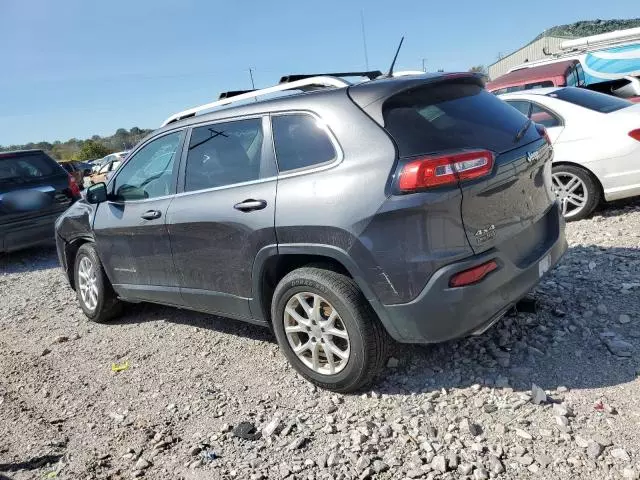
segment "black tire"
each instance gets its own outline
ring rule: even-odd
[[[565,164],[559,165],[553,165],[552,171],[554,175],[560,175],[565,174],[574,175],[580,179],[585,186],[584,193],[587,197],[586,201],[582,209],[571,215],[564,215],[566,221],[580,220],[590,216],[602,200],[602,194],[600,185],[593,175],[588,171],[578,166]]]
[[[273,296],[271,312],[274,332],[281,349],[293,367],[305,378],[321,388],[342,393],[350,393],[370,385],[376,375],[381,371],[387,358],[387,350],[391,340],[355,282],[347,276],[328,270],[317,268],[304,267],[290,272],[278,283]],[[339,315],[349,337],[350,354],[342,371],[332,375],[316,372],[303,363],[294,352],[285,334],[284,313],[287,302],[296,294],[303,292],[319,294],[331,304]]]
[[[76,294],[81,307],[84,313],[92,322],[103,323],[108,321],[119,315],[122,311],[122,302],[118,300],[117,296],[110,283],[105,273],[94,246],[92,243],[85,243],[78,249],[75,260],[74,269],[74,277]],[[82,297],[81,293],[79,275],[79,267],[82,260],[85,257],[89,259],[93,265],[96,271],[97,301],[96,305],[94,309],[88,307]]]

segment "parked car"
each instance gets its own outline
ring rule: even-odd
[[[41,150],[25,150],[21,151],[0,152],[0,252],[8,252],[47,242],[54,243],[54,223],[56,218],[80,196],[80,191],[73,176],[66,172],[60,165]]]
[[[635,77],[622,77],[597,83],[587,84],[582,66],[578,60],[567,60],[528,67],[523,65],[522,68],[512,71],[491,81],[486,84],[487,90],[497,95],[540,88],[572,86],[584,88],[593,91],[626,98],[631,101],[636,103],[640,102],[640,92],[635,85],[640,83]]]
[[[91,175],[92,171],[92,167],[91,163],[84,161],[78,161],[77,163],[76,161],[76,166],[83,172],[83,176],[87,176]]]
[[[94,184],[106,181],[109,174],[116,170],[122,163],[122,159],[116,156],[114,156],[100,166],[100,167],[96,172],[91,174],[89,180],[90,180],[90,184]]]
[[[118,152],[110,154],[104,157],[93,162],[92,169],[93,173],[97,173],[103,166],[110,162],[118,160],[122,161],[128,153],[128,151],[121,151],[123,152]]]
[[[487,90],[497,95],[507,93],[524,90],[529,90],[537,88],[568,86],[581,86],[585,84],[584,72],[580,63],[576,60],[568,60],[527,68],[524,67],[501,76],[487,83],[486,86]]]
[[[75,180],[80,190],[84,190],[84,170],[78,166],[75,162],[68,161],[66,162],[61,162],[59,163],[67,173],[71,175]]]
[[[545,126],[554,148],[553,173],[554,190],[561,203],[564,217],[568,220],[582,219],[591,214],[601,200],[610,201],[640,195],[640,106],[620,98],[576,88],[566,87],[531,90],[500,95],[502,99],[535,122]]]
[[[562,217],[551,187],[551,148],[541,128],[485,90],[479,77],[465,73],[402,76],[352,84],[333,76],[285,77],[277,87],[251,92],[178,113],[140,143],[108,181],[89,187],[86,196],[61,216],[56,227],[59,259],[88,319],[104,323],[120,313],[125,301],[150,301],[229,317],[272,327],[282,352],[298,372],[317,386],[346,393],[367,386],[385,363],[389,337],[404,343],[431,343],[484,332],[541,280],[542,276],[559,261],[567,247]],[[289,89],[301,89],[306,92],[237,106],[199,115],[205,109]]]

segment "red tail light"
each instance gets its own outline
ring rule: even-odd
[[[456,274],[452,276],[449,283],[450,287],[460,287],[470,285],[478,282],[485,278],[489,273],[497,269],[498,267],[497,263],[493,260]]]
[[[404,192],[409,192],[421,189],[455,184],[459,181],[475,179],[491,174],[494,162],[494,156],[492,152],[483,150],[478,150],[454,154],[419,158],[408,163],[402,167],[399,178],[399,188]]]
[[[640,141],[640,129],[636,129],[632,131],[627,134],[634,139],[638,141]]]
[[[546,129],[544,126],[540,124],[536,124],[536,128],[539,134],[544,138],[547,143],[547,144],[551,145],[551,141]]]
[[[74,177],[70,174],[68,175],[69,183],[69,188],[73,197],[75,198],[80,196],[80,190]]]

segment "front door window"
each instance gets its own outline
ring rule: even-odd
[[[134,154],[120,170],[114,182],[113,193],[116,200],[123,201],[150,199],[171,194],[174,188],[173,180],[173,168],[181,138],[182,132],[174,132],[156,139],[147,144]]]

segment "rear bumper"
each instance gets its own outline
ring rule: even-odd
[[[448,265],[435,272],[422,292],[412,302],[384,306],[387,319],[393,326],[396,332],[389,330],[396,340],[403,343],[435,343],[475,334],[481,334],[503,315],[511,307],[539,283],[541,276],[539,264],[542,259],[549,256],[551,268],[557,264],[567,249],[567,244],[564,234],[564,222],[561,218],[556,203],[545,216],[551,227],[545,239],[524,259],[513,261],[510,246],[498,247],[465,260]],[[477,284],[455,288],[449,287],[449,280],[454,274],[481,264],[495,259],[499,267]]]
[[[0,226],[0,252],[9,252],[37,245],[48,243],[53,244],[54,240],[54,227],[55,221],[61,212],[56,212],[55,214],[18,221],[13,222],[9,224]]]

